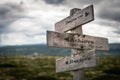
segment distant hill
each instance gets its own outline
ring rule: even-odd
[[[108,52],[111,54],[119,54],[120,56],[120,43],[113,43],[115,44],[110,44],[109,46],[110,48]]]
[[[53,48],[49,47],[46,45],[41,44],[38,44],[34,45],[28,45],[14,46],[8,46],[0,47],[0,54],[6,55],[4,54],[11,55],[22,55],[20,54],[24,55],[22,54],[26,55],[29,55],[34,53],[38,53],[44,55],[56,55],[54,56],[59,55],[66,55],[70,54],[70,49],[57,48]]]
[[[49,47],[46,45],[41,44],[37,44],[35,45],[28,45],[14,46],[8,46],[0,47],[0,55],[29,55],[35,53],[41,54],[44,55],[51,55],[55,56],[60,55],[65,55],[63,56],[68,55],[70,55],[71,54],[71,50],[70,49],[60,48],[55,48]],[[120,55],[120,43],[116,43],[112,44],[109,44],[109,48],[110,47],[109,51],[97,51],[98,54],[103,55]]]

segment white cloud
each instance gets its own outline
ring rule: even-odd
[[[1,0],[0,3],[0,4],[11,3],[20,3],[21,0]]]
[[[16,45],[29,44],[35,44],[46,43],[46,37],[44,36],[38,35],[31,37],[29,37],[25,35],[22,33],[11,33],[9,34],[3,34],[1,35],[2,39],[2,44],[5,45]]]
[[[94,6],[95,16],[95,20],[92,22],[88,23],[84,25],[83,26],[83,30],[84,34],[89,35],[104,37],[109,38],[109,42],[120,42],[119,34],[115,33],[115,31],[118,31],[118,28],[114,28],[117,26],[120,27],[118,23],[117,22],[113,22],[108,20],[105,20],[99,17],[98,13],[100,9],[103,9],[101,5],[102,5],[104,0],[98,1],[100,0],[94,1],[96,0],[91,1],[77,0],[73,1],[65,0],[67,1],[63,4],[65,5],[58,5],[48,4],[43,1],[45,0],[22,0],[24,1],[18,0],[11,0],[13,1],[7,0],[2,0],[0,3],[1,4],[5,4],[11,2],[9,3],[20,4],[24,5],[22,7],[24,10],[25,11],[23,15],[23,13],[18,14],[24,16],[21,18],[16,19],[18,20],[10,21],[12,22],[8,25],[4,25],[4,30],[0,35],[1,41],[0,41],[2,45],[10,45],[27,44],[44,43],[46,43],[46,31],[49,30],[54,30],[54,24],[59,21],[68,16],[69,16],[69,12],[71,8],[77,7],[80,8],[89,4],[88,2],[95,4]],[[0,29],[1,32],[3,29],[1,28]],[[106,4],[108,1],[109,0],[106,0]],[[2,20],[2,21],[6,23],[6,22]],[[9,19],[4,19],[7,20]],[[104,6],[105,8],[105,5]]]
[[[117,43],[118,42],[119,44],[120,40],[118,36],[119,35],[112,32],[115,30],[113,27],[105,26],[102,25],[102,26],[98,24],[91,23],[89,24],[85,24],[87,25],[83,26],[83,32],[84,34],[98,37],[103,37],[108,38],[109,42],[111,43],[115,43],[116,42]]]
[[[61,16],[65,16],[67,11],[63,9],[65,8],[61,6],[60,6],[57,8],[51,5],[47,5],[44,3],[40,1],[38,2],[40,3],[36,3],[31,0],[32,1],[27,2],[27,0],[25,0],[24,3],[25,8],[26,12],[24,15],[28,17],[22,18],[21,18],[11,23],[7,28],[9,31],[8,33],[3,33],[1,37],[2,39],[2,44],[8,45],[25,44],[29,44],[42,43],[46,43],[46,31],[49,30],[54,30],[54,25],[56,21],[57,23],[57,18],[58,20]],[[64,12],[61,11],[64,10]]]

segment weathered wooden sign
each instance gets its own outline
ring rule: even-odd
[[[104,50],[108,50],[108,39],[106,38],[96,37],[87,35],[83,35],[75,33],[62,33],[50,31],[47,31],[47,42],[48,46],[55,47],[69,48],[80,49],[89,49]]]
[[[55,24],[55,31],[60,32],[64,32],[79,26],[80,25],[82,25],[91,21],[94,20],[93,6],[94,5],[91,5],[81,10],[78,10],[75,14],[71,15],[64,19],[60,21]]]
[[[60,21],[55,24],[55,30],[56,32],[51,31],[47,31],[47,45],[53,47],[71,48],[72,48],[72,55],[67,57],[61,58],[56,60],[56,72],[73,71],[73,75],[74,80],[84,80],[84,68],[89,67],[93,67],[97,65],[97,57],[95,53],[95,50],[108,50],[108,39],[106,38],[91,36],[87,35],[83,35],[82,30],[82,25],[91,21],[95,19],[94,18],[93,5],[91,5],[83,9],[75,8],[70,11],[70,16],[66,17],[66,18]],[[69,31],[70,29],[71,33],[63,33]]]
[[[87,67],[93,67],[97,65],[97,57],[95,53],[95,50],[88,50],[90,51],[86,51],[86,52],[81,54],[80,52],[80,55],[77,55],[73,57],[69,57],[61,58],[56,60],[56,72],[70,71],[79,69]]]

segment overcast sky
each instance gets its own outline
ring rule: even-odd
[[[109,43],[120,43],[120,0],[0,0],[0,46],[7,45],[13,45],[32,44],[41,44],[46,43],[46,31],[49,30],[54,30],[54,24],[59,21],[63,19],[68,16],[69,16],[69,13],[70,9],[75,8],[80,8],[82,9],[87,6],[93,3],[94,7],[95,20],[91,22],[84,25],[83,26],[83,30],[84,34],[102,37],[105,37],[109,39]]]

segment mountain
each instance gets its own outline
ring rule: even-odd
[[[40,44],[37,44],[33,45],[28,45],[14,46],[6,46],[0,47],[0,55],[24,55],[22,54],[27,55],[29,55],[34,53],[38,53],[44,55],[54,55],[52,56],[63,55],[61,56],[70,55],[71,54],[71,50],[69,49],[61,48],[57,48],[49,47],[46,45]],[[96,51],[98,54],[103,55],[120,55],[120,43],[116,43],[112,44],[109,44],[109,51]]]

